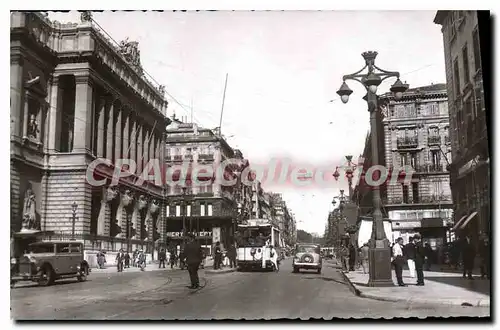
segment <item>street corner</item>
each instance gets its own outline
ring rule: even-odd
[[[210,269],[205,269],[205,274],[224,274],[236,272],[237,269],[235,268],[231,268],[227,269],[216,269],[218,270]]]
[[[348,272],[342,271],[344,270],[339,270],[339,272],[347,285],[351,292],[357,296],[361,296],[361,292],[355,285],[351,279],[348,275]]]

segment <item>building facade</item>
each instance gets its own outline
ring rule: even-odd
[[[150,159],[162,158],[165,127],[169,124],[166,116],[167,102],[163,95],[163,86],[155,87],[143,76],[137,43],[126,41],[117,46],[110,41],[92,24],[90,12],[83,12],[81,23],[62,24],[56,21],[52,22],[44,14],[29,12],[11,12],[11,80],[11,227],[13,232],[38,230],[54,232],[52,238],[75,238],[84,240],[86,252],[105,250],[113,252],[121,248],[132,249],[136,247],[152,248],[152,242],[159,239],[158,230],[162,225],[161,208],[163,204],[162,187],[148,182],[136,185],[137,176],[136,172],[113,185],[111,180],[115,161],[122,158],[133,159],[137,164],[139,174]],[[103,180],[104,185],[97,186],[90,183],[86,175],[89,164],[99,158],[109,159],[111,165],[97,167],[93,174],[95,180]]]
[[[168,201],[166,208],[167,227],[166,232],[167,239],[166,244],[181,245],[184,238],[183,233],[196,233],[200,243],[208,248],[214,243],[219,242],[224,246],[231,244],[239,217],[244,215],[249,208],[249,189],[244,187],[238,180],[236,185],[226,186],[216,179],[217,174],[215,170],[221,168],[221,164],[228,159],[241,159],[241,168],[227,166],[223,175],[236,177],[237,170],[243,171],[249,164],[243,157],[240,151],[232,149],[223,137],[215,132],[192,123],[184,123],[175,119],[167,130],[167,135],[165,147],[165,162],[167,175],[165,189]],[[201,171],[195,174],[192,168],[199,168],[203,165],[214,169],[209,177]],[[179,182],[182,166],[186,167],[185,183]],[[238,206],[241,202],[242,215],[238,215]],[[198,176],[198,180],[194,180],[194,174]]]
[[[403,177],[397,181],[387,180],[386,185],[387,197],[384,204],[388,216],[391,221],[394,237],[403,237],[407,243],[408,237],[418,232],[433,246],[442,244],[446,241],[453,210],[448,170],[451,159],[451,149],[449,135],[449,119],[447,93],[445,84],[434,84],[409,90],[403,94],[402,99],[396,101],[391,93],[380,96],[380,102],[385,105],[383,124],[384,128],[385,156],[385,164],[389,171],[402,169],[406,172],[413,170],[410,183]]]
[[[442,26],[447,84],[448,100],[450,116],[450,134],[452,158],[450,170],[451,178],[451,186],[454,204],[454,231],[471,234],[474,239],[478,237],[480,232],[490,234],[490,170],[488,134],[486,121],[489,115],[489,110],[485,105],[482,71],[480,34],[490,35],[485,31],[479,31],[478,22],[478,13],[474,11],[438,11],[433,22]]]

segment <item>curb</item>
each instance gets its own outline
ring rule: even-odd
[[[341,273],[350,290],[357,296],[364,298],[382,301],[412,303],[434,305],[461,306],[467,305],[465,306],[478,307],[490,307],[490,299],[475,299],[471,302],[472,301],[463,301],[456,299],[428,299],[416,298],[404,299],[398,298],[391,296],[385,296],[374,294],[368,293],[364,293],[358,289],[356,287],[342,270]]]
[[[205,273],[208,274],[221,274],[235,272],[236,270],[236,268],[230,268],[232,269],[217,270],[213,270],[205,269]]]

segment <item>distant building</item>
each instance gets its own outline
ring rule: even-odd
[[[236,154],[223,137],[210,129],[200,127],[196,124],[190,123],[184,123],[174,118],[173,122],[167,131],[165,150],[165,163],[168,171],[172,174],[172,180],[165,187],[168,203],[166,209],[167,223],[166,234],[169,244],[179,245],[182,241],[183,226],[186,232],[200,233],[199,238],[201,244],[210,246],[219,240],[224,247],[231,243],[238,220],[238,199],[240,194],[236,186],[225,186],[215,180],[216,172],[210,178],[205,174],[198,172],[198,179],[201,184],[193,184],[192,168],[197,165],[205,165],[216,169],[221,168],[221,163],[228,159],[240,157],[247,167],[249,162],[244,162],[241,153]],[[181,166],[187,164],[186,182],[184,190],[182,182],[175,183],[181,178],[179,170],[168,169],[174,166]],[[229,179],[238,168],[228,166],[224,175]]]
[[[490,175],[489,146],[486,120],[490,110],[485,107],[481,57],[480,33],[489,37],[489,31],[479,31],[478,22],[478,11],[438,11],[433,22],[442,26],[447,85],[448,99],[450,118],[450,134],[452,159],[451,168],[451,183],[454,205],[454,230],[471,234],[472,238],[477,238],[480,232],[490,234],[490,202],[491,198],[490,187]]]
[[[408,237],[418,232],[433,245],[441,245],[446,239],[452,217],[452,203],[448,167],[451,156],[447,94],[445,84],[435,84],[427,86],[409,89],[400,100],[394,100],[392,92],[380,96],[380,103],[385,106],[383,111],[385,115],[383,119],[385,147],[385,166],[392,172],[399,173],[399,169],[412,168],[414,172],[410,183],[406,184],[404,175],[397,181],[387,181],[386,186],[387,195],[384,201],[385,210],[392,223],[394,237],[403,237],[407,243]]]

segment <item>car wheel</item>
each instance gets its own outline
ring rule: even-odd
[[[298,273],[299,272],[299,268],[295,267],[293,267],[293,273]]]
[[[15,287],[16,281],[11,280],[10,283],[10,287],[13,288]]]
[[[55,279],[55,275],[52,269],[48,266],[44,266],[44,267],[40,272],[40,279],[39,277],[38,284],[41,286],[48,286],[52,285]]]
[[[320,267],[317,271],[318,274],[321,274],[321,269]]]
[[[82,266],[82,268],[81,268],[78,276],[77,277],[77,278],[79,282],[83,282],[87,280],[87,275],[88,273],[87,266]]]

